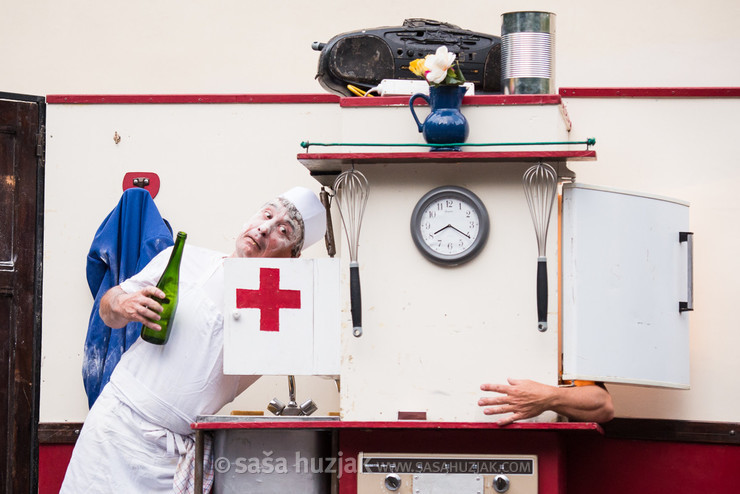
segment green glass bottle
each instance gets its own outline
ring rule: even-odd
[[[179,270],[187,234],[183,232],[178,232],[170,258],[166,267],[156,286],[165,293],[165,299],[160,299],[155,297],[151,297],[163,306],[163,310],[160,314],[161,319],[157,321],[152,321],[160,325],[161,331],[153,330],[144,326],[142,327],[141,336],[145,341],[159,345],[164,345],[168,340],[172,323],[174,319],[178,301]]]

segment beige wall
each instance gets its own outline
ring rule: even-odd
[[[45,211],[44,290],[41,421],[82,420],[87,410],[81,378],[81,355],[93,300],[85,281],[86,256],[98,227],[120,198],[122,179],[127,172],[156,172],[161,179],[161,189],[154,202],[174,229],[188,232],[188,243],[231,253],[236,235],[246,219],[267,200],[294,185],[303,185],[319,191],[318,185],[294,159],[307,132],[319,120],[329,136],[334,132],[336,105],[50,105],[48,109]],[[249,405],[234,405],[236,409],[264,410],[268,402],[275,396],[287,403],[287,379],[262,379],[248,392],[257,396]],[[336,387],[332,380],[317,380],[310,394],[321,407],[320,414],[338,410]],[[318,244],[303,253],[311,257],[326,255],[323,245]],[[299,400],[310,393],[300,379],[297,384]],[[113,138],[116,131],[122,139],[117,145]]]
[[[458,4],[436,0],[405,2],[379,0],[370,7],[344,2],[282,2],[260,10],[249,2],[143,2],[114,3],[26,1],[4,6],[0,22],[0,40],[5,48],[0,76],[0,91],[40,94],[322,93],[314,78],[318,56],[309,45],[353,29],[400,24],[405,17],[428,17],[455,23],[467,29],[500,34],[500,13],[515,10],[548,10],[557,13],[556,83],[559,87],[660,86],[740,86],[740,38],[734,29],[740,19],[740,4],[734,1],[593,3],[580,0],[543,2],[513,1]],[[296,183],[318,188],[295,159],[301,139],[332,140],[352,133],[343,127],[358,119],[333,105],[259,105],[93,106],[53,105],[49,107],[46,185],[42,392],[41,421],[82,420],[86,410],[80,375],[81,352],[91,301],[84,279],[85,256],[95,230],[120,195],[120,181],[125,171],[157,171],[164,178],[158,204],[176,228],[189,230],[193,243],[227,250],[246,210],[251,210],[266,197]],[[733,311],[738,292],[735,219],[734,180],[738,176],[734,143],[739,100],[569,99],[565,102],[574,125],[571,138],[597,137],[598,161],[571,164],[580,181],[677,197],[690,201],[692,228],[696,232],[695,311],[692,315],[692,391],[666,391],[612,385],[619,416],[739,421],[736,377],[740,366],[731,351],[740,344]],[[339,408],[332,381],[312,380],[299,388],[299,398],[314,397],[325,412]],[[286,398],[283,380],[261,382],[240,408],[255,408],[275,396]],[[400,109],[388,112],[395,127],[412,125],[409,116]],[[470,109],[477,120],[502,118],[498,112]],[[419,139],[410,128],[400,139]],[[123,137],[117,146],[112,139],[114,131]],[[446,179],[442,173],[430,178],[431,182]],[[193,194],[205,199],[193,204]]]
[[[404,18],[423,17],[450,22],[474,31],[500,35],[501,13],[519,10],[545,10],[557,13],[557,44],[556,81],[559,86],[737,86],[739,67],[735,62],[740,44],[736,31],[740,5],[733,0],[592,2],[587,0],[533,1],[529,0],[473,1],[454,5],[448,0],[376,0],[369,5],[332,0],[297,1],[291,0],[269,4],[237,0],[211,2],[169,0],[120,2],[32,0],[24,2],[4,2],[0,19],[0,37],[4,47],[0,83],[1,90],[40,94],[81,93],[236,93],[313,92],[321,90],[314,78],[318,54],[309,47],[313,41],[324,41],[341,32],[387,25],[400,25]]]

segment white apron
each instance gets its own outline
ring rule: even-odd
[[[140,339],[124,354],[103,391],[88,415],[72,455],[61,493],[173,493],[173,477],[179,461],[193,451],[193,439],[190,425],[198,415],[215,413],[232,400],[258,377],[223,376],[223,316],[220,309],[223,296],[223,254],[186,245],[180,272],[180,298],[170,338],[166,345],[153,345]],[[156,283],[169,257],[170,248],[161,253],[140,273],[121,285],[126,292],[133,292],[148,284]]]

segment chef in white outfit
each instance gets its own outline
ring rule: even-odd
[[[216,413],[260,377],[223,375],[223,261],[227,254],[186,245],[180,269],[178,310],[167,345],[153,345],[139,338],[123,356],[101,394],[88,414],[78,439],[60,493],[170,493],[193,492],[194,442],[190,425],[197,416]],[[264,205],[246,224],[236,240],[235,250],[230,257],[298,257],[302,249],[324,237],[326,226],[326,210],[313,191],[297,186]],[[106,293],[101,302],[100,315],[111,328],[119,328],[132,321],[137,321],[152,329],[160,329],[156,322],[162,309],[151,297],[165,297],[155,286],[170,257],[171,247],[159,254],[139,273]],[[206,469],[206,480],[213,480]]]

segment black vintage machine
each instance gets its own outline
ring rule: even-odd
[[[426,19],[414,18],[405,20],[402,26],[374,28],[340,34],[332,38],[326,43],[313,43],[313,49],[321,52],[318,65],[317,79],[323,88],[332,93],[342,96],[354,96],[347,86],[352,85],[365,91],[377,86],[383,79],[420,79],[409,70],[409,62],[435,52],[437,47],[444,45],[457,56],[461,70],[467,81],[474,83],[476,92],[494,94],[503,92],[501,81],[501,37],[466,30],[452,24]]]

